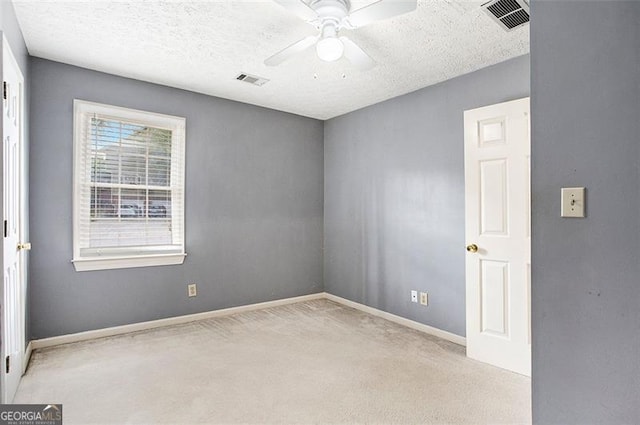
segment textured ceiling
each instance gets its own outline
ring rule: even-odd
[[[312,49],[277,67],[266,67],[263,60],[301,38],[317,33],[315,29],[270,0],[254,1],[97,1],[13,0],[15,10],[30,53],[35,56],[123,76],[235,100],[320,119],[327,119],[527,53],[529,49],[529,25],[509,33],[502,30],[480,8],[481,1],[419,0],[417,11],[344,33],[359,44],[377,63],[377,67],[365,72],[356,71],[345,58],[333,63],[320,62]],[[242,71],[271,80],[261,88],[234,79]],[[370,1],[352,1],[352,9],[370,5]]]

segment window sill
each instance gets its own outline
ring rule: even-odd
[[[72,262],[77,272],[128,268],[173,265],[183,264],[186,254],[161,254],[159,255],[149,255],[130,257],[102,257],[75,259]]]

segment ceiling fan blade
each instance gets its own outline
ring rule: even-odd
[[[315,19],[318,17],[315,11],[312,9],[305,3],[301,0],[273,0],[292,13],[296,15],[302,19],[306,21],[310,21]]]
[[[377,2],[356,10],[349,15],[348,20],[351,25],[355,28],[361,27],[369,24],[373,22],[390,18],[410,12],[415,10],[417,6],[417,0],[381,0]]]
[[[270,57],[264,61],[265,65],[270,66],[276,66],[291,58],[291,57],[304,51],[315,44],[317,42],[318,36],[309,36],[291,45]]]
[[[375,66],[375,61],[356,44],[347,37],[339,37],[344,46],[344,57],[348,59],[355,67],[361,71],[365,71],[370,69]]]

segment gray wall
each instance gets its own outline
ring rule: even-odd
[[[6,37],[22,71],[25,76],[25,80],[28,76],[28,61],[29,57],[25,43],[15,14],[13,5],[10,0],[0,0],[0,30]]]
[[[325,127],[325,287],[327,292],[460,335],[465,335],[464,219],[463,110],[529,96],[529,57],[524,56],[327,121]],[[429,291],[430,297],[428,308],[410,302],[410,289]]]
[[[535,424],[640,424],[640,138],[640,1],[566,2],[534,1],[532,5],[531,41],[532,85],[533,213],[532,270],[533,342],[533,414]],[[587,219],[560,219],[560,187],[584,185],[587,189]]]
[[[32,106],[31,196],[32,250],[31,278],[32,338],[40,338],[301,295],[322,291],[323,175],[323,125],[320,121],[189,92],[109,75],[45,60],[33,58],[31,62]],[[186,200],[186,259],[184,265],[76,273],[72,265],[72,103],[75,98],[187,117]],[[198,283],[198,297],[189,299],[185,294],[188,282]]]

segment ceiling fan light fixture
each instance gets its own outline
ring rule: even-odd
[[[336,37],[329,37],[321,39],[317,42],[316,48],[317,54],[320,59],[327,62],[331,62],[335,61],[339,59],[343,56],[344,50],[344,46],[342,42]]]

